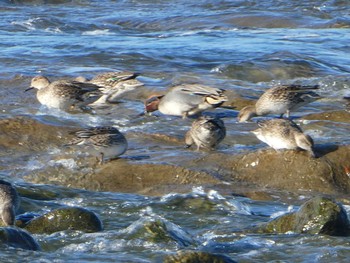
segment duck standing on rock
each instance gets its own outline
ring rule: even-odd
[[[20,203],[20,198],[16,190],[10,183],[3,180],[0,180],[0,214],[4,225],[7,226],[14,225],[15,223],[15,219],[17,209],[18,210]]]
[[[75,110],[77,107],[82,110],[86,110],[88,108],[87,105],[95,101],[102,95],[99,90],[100,87],[94,84],[68,80],[58,80],[51,83],[48,78],[44,76],[35,76],[31,81],[31,86],[26,91],[33,89],[37,89],[37,98],[40,103],[50,108],[55,108],[67,111]],[[87,95],[90,93],[96,93],[97,91],[97,95],[91,96]]]
[[[196,84],[184,84],[182,85],[174,86],[164,95],[153,95],[145,101],[145,108],[146,112],[152,112],[158,110],[163,114],[170,115],[186,117],[196,115],[206,110],[212,109],[220,106],[227,100],[227,96],[224,94],[224,90],[207,86]]]
[[[106,159],[110,160],[115,159],[119,156],[126,152],[128,145],[127,141],[125,137],[116,127],[109,126],[99,127],[93,127],[81,130],[74,132],[75,138],[68,143],[67,146],[80,145],[86,148],[86,150],[99,159],[100,164],[104,163]]]
[[[311,86],[293,85],[283,85],[268,89],[256,102],[254,106],[247,106],[241,109],[238,116],[238,121],[242,122],[250,120],[252,117],[265,115],[272,114],[279,114],[281,118],[286,114],[286,118],[290,118],[290,111],[293,111],[300,107],[312,102],[321,98],[322,97],[313,91],[319,89],[318,85]]]
[[[314,143],[312,139],[309,135],[305,135],[298,125],[291,120],[281,119],[270,119],[272,120],[262,121],[257,124],[261,127],[251,132],[255,134],[258,139],[267,144],[271,147],[276,150],[285,149],[301,149],[305,150],[309,152],[311,157],[316,157],[314,150]]]
[[[186,133],[185,140],[187,147],[191,147],[194,143],[197,147],[197,151],[202,148],[209,150],[213,149],[225,138],[226,134],[226,129],[224,123],[221,119],[207,116],[202,116],[195,120],[192,124],[191,129]]]

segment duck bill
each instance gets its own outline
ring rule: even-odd
[[[30,90],[34,89],[34,87],[30,87],[24,90],[26,91],[23,92],[26,92]]]

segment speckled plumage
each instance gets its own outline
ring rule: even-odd
[[[312,90],[318,89],[318,85],[312,86],[290,85],[285,86],[279,86],[268,89],[256,102],[254,106],[247,106],[243,108],[240,112],[238,116],[238,121],[240,122],[247,121],[253,117],[271,114],[278,114],[282,117],[284,113],[288,119],[289,117],[290,111],[293,111],[302,106],[321,98],[318,94]]]
[[[91,83],[100,87],[100,90],[103,94],[100,99],[92,105],[110,103],[114,103],[116,102],[127,93],[132,91],[139,87],[143,86],[144,84],[135,78],[140,75],[134,72],[124,71],[116,71],[114,72],[109,72],[101,73],[97,75],[90,80],[89,80],[84,77],[80,76],[76,78],[76,80],[87,83]]]
[[[272,119],[267,121],[259,122],[260,127],[252,132],[256,135],[258,139],[264,142],[276,150],[283,149],[302,149],[308,151],[312,157],[316,157],[315,156],[313,148],[314,144],[312,139],[309,135],[305,135],[298,125],[292,121],[283,119]]]
[[[157,110],[164,114],[168,115],[172,115],[185,117],[195,115],[200,113],[203,111],[221,106],[227,100],[227,96],[224,94],[224,90],[207,86],[196,84],[182,84],[184,85],[175,86],[170,89],[165,95],[154,95],[147,99],[145,103],[145,107],[147,112],[151,112]]]
[[[127,71],[117,71],[115,72],[109,72],[101,73],[92,78],[89,82],[96,85],[109,89],[114,87],[114,86],[122,81],[124,81],[134,79],[139,75],[136,73],[131,72]]]
[[[186,145],[189,147],[194,144],[197,146],[197,151],[201,148],[209,149],[213,149],[225,138],[226,134],[226,129],[224,123],[221,119],[207,116],[202,116],[195,120],[192,124],[191,129],[186,133],[185,140]]]
[[[127,93],[132,91],[136,89],[138,87],[140,87],[144,85],[143,83],[135,79],[129,79],[127,80],[121,81],[117,83],[112,87],[114,88],[102,88],[100,89],[103,94],[99,99],[92,104],[91,103],[92,106],[100,104],[113,103],[115,103]]]
[[[7,226],[10,225],[14,225],[15,221],[15,216],[20,204],[20,198],[15,188],[9,183],[5,181],[1,180],[0,181],[0,213],[3,224]]]
[[[93,84],[89,83],[84,83],[76,81],[62,80],[55,81],[51,83],[47,77],[41,76],[37,76],[32,79],[31,84],[31,88],[26,90],[33,89],[33,88],[37,89],[37,98],[41,104],[45,105],[51,108],[56,108],[69,111],[77,107],[81,108],[89,104],[97,99],[96,94],[92,96],[84,96],[88,93],[97,93],[100,97],[99,87]]]
[[[81,130],[77,131],[74,133],[76,137],[70,142],[69,141],[68,145],[81,145],[85,147],[91,154],[97,157],[101,157],[101,163],[106,159],[114,159],[126,152],[128,145],[127,141],[125,137],[118,129],[113,127],[108,126],[106,127],[94,127]]]

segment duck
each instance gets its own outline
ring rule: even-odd
[[[189,131],[186,133],[185,138],[186,147],[188,148],[195,144],[198,152],[200,148],[208,149],[206,150],[211,150],[215,149],[220,142],[225,138],[226,134],[226,129],[224,123],[220,118],[207,116],[201,116],[193,122]]]
[[[254,106],[247,106],[241,109],[238,115],[238,122],[244,122],[249,120],[254,117],[266,115],[271,114],[279,114],[281,119],[285,113],[286,118],[290,118],[290,112],[295,110],[300,107],[317,100],[321,98],[321,96],[313,91],[319,89],[318,85],[311,86],[295,85],[281,85],[269,89],[264,92],[256,102]]]
[[[15,216],[20,204],[20,198],[18,194],[16,189],[12,186],[12,184],[6,181],[2,180],[0,180],[0,214],[2,221],[5,226],[11,226],[15,224]]]
[[[84,110],[86,106],[99,98],[102,94],[99,90],[100,87],[94,84],[75,81],[69,80],[59,80],[52,82],[45,76],[40,75],[35,77],[31,81],[30,88],[26,89],[25,92],[36,88],[37,92],[36,97],[41,104],[46,106],[49,108],[54,108],[67,111],[75,110],[80,109]]]
[[[260,121],[258,122],[259,128],[251,132],[261,141],[265,143],[275,150],[288,149],[294,150],[301,149],[307,151],[311,157],[316,157],[314,149],[314,142],[312,138],[308,135],[304,134],[300,127],[294,122],[290,120],[286,119],[269,119],[271,120]]]
[[[100,164],[102,164],[110,160],[116,159],[127,151],[128,145],[127,139],[125,137],[118,129],[112,126],[99,126],[95,127],[90,127],[72,132],[74,137],[71,141],[66,144],[66,146],[82,146],[85,150],[98,159]]]
[[[216,108],[222,105],[227,99],[223,89],[215,88],[203,85],[197,84],[183,84],[172,87],[165,95],[159,95],[155,94],[149,97],[145,102],[145,110],[147,113],[159,110],[162,114],[169,115],[186,117],[201,114],[203,111]]]

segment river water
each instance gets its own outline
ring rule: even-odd
[[[144,95],[151,91],[162,93],[171,85],[193,82],[220,87],[246,98],[256,99],[265,88],[277,83],[320,84],[320,94],[331,99],[315,102],[295,113],[296,116],[343,108],[343,104],[331,102],[350,95],[350,69],[350,3],[346,0],[310,1],[298,0],[292,1],[250,0],[224,1],[202,0],[195,1],[171,0],[97,1],[34,0],[30,1],[0,1],[0,78],[1,118],[24,116],[59,126],[74,122],[74,126],[109,124],[117,125],[123,132],[161,133],[181,138],[191,122],[158,114],[158,118],[142,116]],[[239,262],[347,262],[350,255],[349,238],[299,235],[263,235],[243,234],[241,230],[286,212],[296,210],[306,196],[296,196],[293,206],[282,201],[256,201],[197,187],[186,194],[174,193],[156,197],[121,193],[95,192],[45,185],[43,189],[57,193],[58,197],[52,200],[38,200],[36,213],[43,213],[61,205],[75,205],[90,209],[99,215],[104,224],[104,232],[90,234],[69,231],[46,235],[34,235],[44,250],[35,252],[4,248],[0,252],[1,262],[161,262],[164,257],[182,249],[196,250],[224,254]],[[46,109],[37,102],[34,93],[24,93],[34,75],[42,74],[54,79],[75,77],[79,75],[90,77],[97,73],[112,70],[128,70],[138,72],[147,92],[139,91],[119,106],[101,115],[88,116],[81,114],[71,115]],[[217,109],[217,113],[224,116],[228,134],[218,151],[232,154],[264,147],[249,132],[252,124],[236,124],[236,110]],[[34,170],[43,169],[47,163],[47,151],[25,159],[19,151],[11,156],[1,154],[1,177],[24,187],[33,186],[23,178]],[[149,155],[147,162],[175,164],[183,159],[194,158],[202,154],[178,147],[142,142],[142,138],[131,139],[129,155]],[[348,124],[341,123],[319,126],[310,122],[303,126],[317,143],[334,142],[349,143]],[[142,230],[143,223],[161,220],[178,238],[167,242],[152,242]],[[51,151],[48,156],[54,156],[58,151]]]

